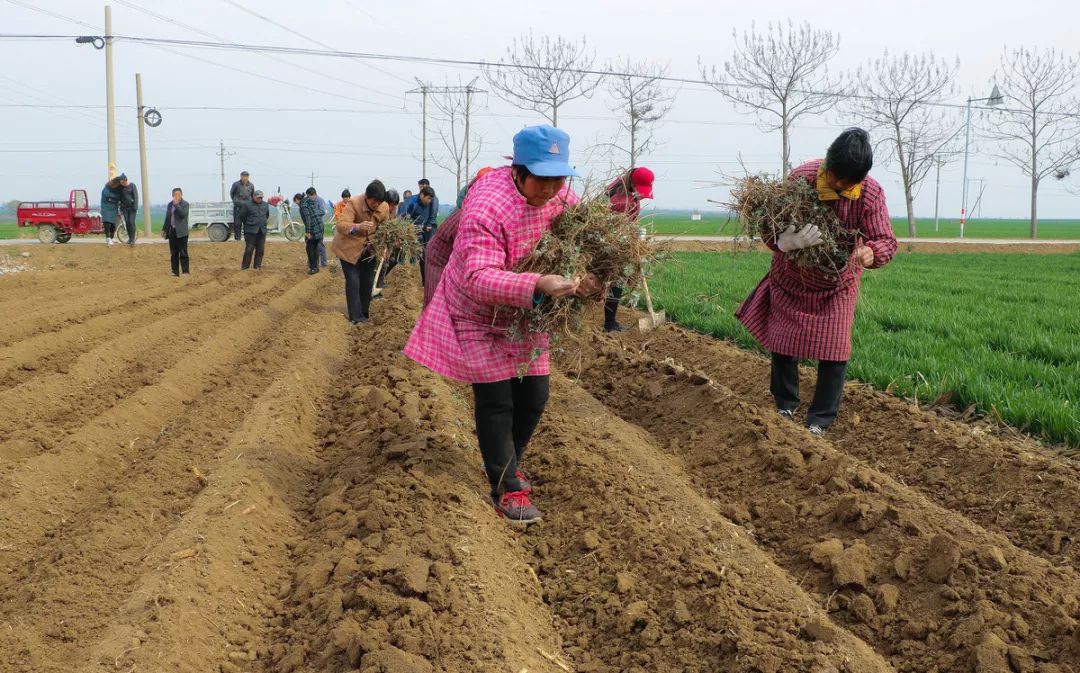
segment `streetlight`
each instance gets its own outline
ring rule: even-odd
[[[962,208],[960,222],[960,238],[963,238],[967,212],[968,184],[968,164],[970,141],[970,130],[972,114],[972,102],[984,102],[993,107],[1001,106],[1004,102],[1004,98],[995,84],[989,97],[976,99],[968,97],[966,108],[965,145],[962,196]]]
[[[75,44],[91,44],[96,50],[104,49],[106,64],[106,96],[107,118],[108,164],[108,178],[110,179],[116,175],[116,142],[112,47],[113,43],[111,7],[105,6],[105,36],[80,36],[75,38]]]

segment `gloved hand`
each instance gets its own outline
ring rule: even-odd
[[[776,244],[781,251],[786,253],[815,246],[821,244],[822,240],[820,229],[815,225],[808,225],[801,227],[797,232],[794,225],[790,225],[777,237]]]

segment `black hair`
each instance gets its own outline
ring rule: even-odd
[[[341,194],[341,198],[351,198],[351,193],[349,189],[344,189]]]
[[[420,195],[429,197],[434,198],[435,194],[434,190],[429,186],[424,186],[420,191]]]
[[[396,189],[387,189],[386,194],[385,201],[389,204],[399,204],[401,200],[399,195]]]
[[[115,176],[106,183],[106,186],[111,189],[115,190],[121,187],[121,176]]]
[[[512,164],[511,168],[514,178],[520,182],[522,182],[529,177],[533,175],[524,164]]]
[[[384,203],[386,195],[386,190],[384,184],[379,180],[373,180],[367,187],[365,193],[365,197]]]
[[[306,191],[305,193],[309,196],[313,196],[317,194],[317,190],[313,187],[309,187]]]
[[[179,192],[182,194],[184,193],[180,187],[174,187],[171,193],[174,193]]]
[[[410,196],[414,194],[413,193],[412,190],[404,190],[403,195],[407,194],[408,195]]]
[[[828,149],[825,160],[825,166],[837,179],[858,183],[864,180],[873,166],[873,149],[868,133],[863,128],[852,127],[847,129],[836,138]]]
[[[421,178],[418,182],[418,186],[422,187],[426,186],[430,186],[430,181],[426,178]]]
[[[293,197],[293,201],[295,202],[302,201],[304,195],[301,193],[295,193]]]

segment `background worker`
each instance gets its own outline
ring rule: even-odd
[[[235,240],[240,241],[243,230],[241,215],[243,211],[244,204],[250,203],[253,199],[253,195],[255,191],[255,186],[250,180],[248,171],[242,171],[238,180],[232,184],[230,191],[230,195],[233,205],[233,233]]]
[[[177,187],[172,190],[172,197],[167,207],[162,233],[163,237],[167,239],[170,251],[171,274],[177,278],[182,271],[183,275],[189,275],[189,263],[188,248],[189,226],[188,222],[189,204],[184,200],[181,188]]]
[[[129,246],[134,246],[136,238],[136,219],[137,215],[139,194],[136,185],[129,180],[125,174],[121,174],[119,177],[121,188],[121,197],[120,206],[121,212],[125,225]]]
[[[771,389],[779,415],[792,419],[799,406],[799,359],[819,360],[816,390],[805,422],[812,434],[821,435],[834,422],[838,414],[851,347],[851,333],[863,270],[882,267],[892,259],[897,248],[882,186],[868,175],[873,165],[873,149],[868,133],[859,127],[845,130],[830,146],[824,160],[813,160],[791,171],[789,179],[804,180],[815,187],[820,201],[834,212],[842,226],[857,234],[856,244],[847,265],[839,274],[795,266],[787,255],[792,252],[821,244],[821,233],[815,225],[792,225],[774,239],[762,241],[774,252],[769,272],[735,313],[737,318],[772,356]]]
[[[424,249],[435,233],[436,225],[433,209],[437,203],[434,190],[429,186],[422,186],[417,194],[411,198],[405,205],[404,217],[413,221],[417,228],[418,236],[421,246],[421,251],[419,259],[422,286],[425,282]]]
[[[578,201],[565,178],[578,175],[569,162],[569,136],[563,131],[547,125],[524,128],[514,138],[513,166],[498,168],[477,183],[466,199],[453,251],[430,304],[423,310],[404,350],[407,356],[440,375],[473,384],[476,433],[491,490],[492,503],[500,515],[515,523],[528,524],[542,518],[531,499],[532,488],[520,466],[528,443],[545,409],[549,388],[549,334],[537,334],[514,340],[509,333],[509,311],[497,311],[498,307],[529,308],[544,297],[589,296],[599,293],[603,286],[593,274],[577,279],[512,271],[517,263],[529,254],[567,205]]]
[[[653,171],[645,167],[637,167],[625,173],[612,183],[608,191],[613,212],[624,213],[635,222],[639,220],[641,208],[640,200],[653,198],[653,185],[655,177]],[[624,329],[617,321],[617,312],[624,290],[621,285],[612,285],[605,303],[604,314],[605,318],[604,327],[605,332],[620,332]]]
[[[371,243],[371,238],[379,225],[389,220],[385,186],[380,180],[374,180],[367,186],[364,195],[348,199],[340,219],[336,221],[331,249],[340,260],[344,277],[348,317],[353,326],[368,322],[377,263],[376,254]]]
[[[427,306],[434,295],[444,269],[452,252],[462,212],[462,207],[472,187],[493,170],[490,166],[479,169],[476,175],[459,193],[457,208],[438,228],[425,249],[423,265],[425,276],[423,306]]]
[[[299,205],[300,215],[304,225],[306,250],[308,265],[308,275],[319,273],[319,249],[322,243],[325,231],[324,221],[325,209],[321,204],[314,187],[308,189],[306,195],[301,198]]]
[[[101,204],[100,208],[104,232],[107,245],[112,246],[114,243],[122,193],[121,177],[117,176],[106,182],[101,194]]]
[[[241,269],[246,270],[250,267],[254,255],[254,266],[256,270],[261,268],[264,255],[269,215],[269,205],[263,201],[263,192],[255,189],[251,201],[242,203],[240,213],[246,245],[243,255]]]

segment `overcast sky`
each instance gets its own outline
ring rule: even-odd
[[[669,63],[672,76],[699,77],[698,61],[720,65],[731,55],[731,30],[778,20],[807,21],[840,34],[841,50],[830,69],[851,69],[882,52],[925,51],[961,60],[956,100],[986,96],[1005,44],[1075,50],[1080,7],[1074,2],[948,2],[923,0],[832,3],[776,0],[766,3],[666,0],[489,1],[269,0],[244,5],[296,30],[287,31],[246,13],[228,0],[113,0],[115,34],[312,47],[312,39],[345,50],[474,60],[500,58],[513,37],[524,32],[586,38],[602,63],[623,56]],[[226,176],[229,183],[245,168],[259,188],[293,193],[307,187],[312,171],[320,193],[336,198],[343,187],[361,188],[374,176],[395,188],[413,188],[420,171],[420,100],[404,94],[420,78],[438,84],[465,82],[481,73],[470,68],[153,47],[121,41],[115,47],[116,103],[119,168],[139,181],[134,73],[142,72],[145,103],[161,110],[165,123],[147,131],[153,201],[164,202],[172,186],[182,186],[189,201],[220,198],[218,140],[227,144]],[[709,185],[744,164],[755,171],[779,168],[780,135],[761,131],[753,118],[704,86],[682,85],[667,120],[655,130],[661,145],[641,162],[657,172],[657,207],[715,209],[706,199],[726,199],[725,189]],[[105,111],[0,107],[0,199],[56,198],[75,186],[89,188],[95,201],[106,171]],[[2,103],[104,105],[104,52],[68,41],[0,41]],[[98,27],[103,26],[103,5],[89,0],[0,0],[0,33],[92,34],[98,32],[19,5],[30,5]],[[1029,183],[1019,170],[992,156],[992,142],[976,140],[969,169],[972,180],[985,180],[982,214],[987,217],[1027,217]],[[572,135],[572,160],[598,172],[607,170],[614,158],[596,145],[611,137],[617,123],[603,91],[591,100],[571,102],[561,113],[560,126]],[[543,120],[487,94],[479,97],[474,123],[485,144],[478,165],[500,164],[517,129]],[[793,163],[819,156],[848,120],[831,114],[801,119],[793,131]],[[1078,217],[1077,198],[1051,179],[1041,189],[1040,215],[1044,218]],[[344,113],[246,112],[172,109],[178,106],[336,107],[364,111]],[[942,171],[941,216],[959,216],[961,161]],[[895,167],[879,165],[873,174],[886,186],[893,215],[904,213],[902,191]],[[445,202],[451,200],[454,178],[429,164],[429,176]],[[932,178],[916,200],[917,214],[930,217],[935,209]],[[138,6],[199,29],[198,33],[136,10]],[[438,136],[431,132],[428,150],[438,151]]]

